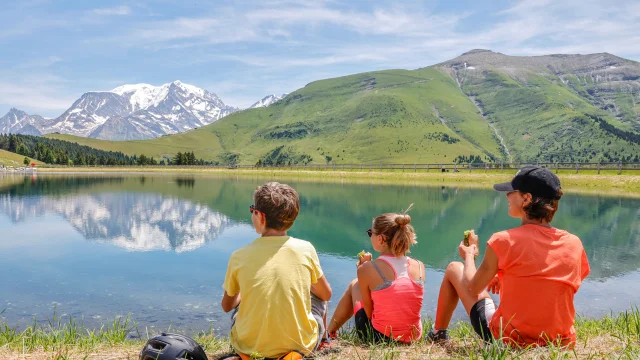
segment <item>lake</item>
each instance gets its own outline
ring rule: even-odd
[[[72,316],[91,328],[128,313],[142,330],[157,331],[170,327],[191,331],[214,329],[223,334],[229,330],[228,315],[221,312],[222,283],[230,253],[257,238],[251,225],[249,208],[255,187],[265,182],[266,178],[159,175],[39,175],[31,177],[0,176],[0,313],[0,321],[19,327],[33,323],[34,318],[42,322],[53,316]],[[300,192],[301,212],[289,234],[312,242],[318,251],[323,269],[334,291],[333,308],[347,285],[355,276],[356,255],[361,249],[372,251],[366,232],[373,218],[381,213],[399,211],[414,202],[410,215],[418,236],[418,245],[412,248],[412,256],[424,262],[427,270],[423,315],[433,317],[443,270],[450,261],[458,259],[457,248],[465,229],[476,229],[482,245],[493,232],[518,226],[518,220],[508,217],[506,196],[494,191],[445,186],[433,187],[418,185],[373,185],[285,180]],[[591,317],[624,310],[640,301],[640,200],[616,197],[569,195],[564,196],[553,225],[573,232],[581,238],[593,271],[576,296],[576,307],[579,314]],[[464,318],[463,309],[459,306],[455,318]]]

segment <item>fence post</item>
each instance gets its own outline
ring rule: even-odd
[[[430,164],[427,164],[427,172],[429,172],[430,168]]]
[[[414,172],[417,172],[417,166],[414,162]]]
[[[457,172],[458,171],[457,166],[457,162],[454,166],[454,172]]]
[[[620,161],[618,165],[619,171],[619,173],[617,174],[621,175],[622,173],[622,164]]]
[[[487,173],[488,169],[488,163],[485,163],[485,173]]]
[[[575,165],[576,171],[576,175],[578,173],[579,165],[576,161]]]
[[[468,163],[468,168],[470,173],[471,172],[472,164],[470,163]]]
[[[555,165],[556,169],[555,173],[558,174],[558,164],[556,161]]]
[[[504,162],[501,162],[500,168],[502,172],[503,169],[504,171]]]
[[[598,162],[597,167],[598,174],[600,174],[601,170],[601,166],[600,162]]]
[[[380,172],[382,172],[382,163],[380,163]]]
[[[342,168],[343,173],[345,169],[345,165],[343,163]]]
[[[402,167],[402,171],[403,173],[405,169],[405,165],[403,163]]]

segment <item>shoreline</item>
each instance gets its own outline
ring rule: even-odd
[[[607,315],[599,319],[576,318],[575,327],[577,335],[577,342],[574,349],[566,349],[555,346],[522,349],[505,347],[498,342],[486,346],[474,332],[468,321],[458,321],[450,327],[451,343],[446,345],[432,344],[426,340],[426,330],[423,334],[423,338],[410,345],[394,344],[369,345],[359,341],[353,329],[342,329],[334,345],[339,352],[316,356],[317,360],[352,359],[395,359],[402,360],[432,358],[437,359],[464,358],[474,359],[501,358],[533,359],[546,358],[556,359],[575,358],[640,358],[640,311],[636,306],[617,315]],[[0,358],[17,359],[136,359],[147,338],[156,335],[139,329],[126,318],[117,319],[95,330],[85,328],[71,319],[67,323],[55,319],[47,325],[40,325],[36,322],[23,331],[16,331],[6,324],[0,322]],[[208,332],[197,333],[192,337],[205,348],[208,358],[212,360],[230,352],[231,346],[228,337]],[[432,318],[423,319],[423,328],[428,330],[432,324]],[[181,332],[171,328],[170,332]]]
[[[474,172],[444,173],[434,171],[430,172],[372,171],[339,171],[327,170],[315,171],[278,169],[256,170],[205,168],[173,168],[165,166],[163,167],[125,167],[103,168],[39,168],[38,173],[45,174],[127,174],[131,175],[142,174],[160,174],[215,175],[264,178],[291,179],[299,181],[320,182],[340,182],[358,184],[439,186],[460,186],[468,188],[479,188],[490,189],[494,183],[509,181],[517,170],[496,170],[486,173],[478,171]],[[606,170],[599,175],[594,171],[586,171],[576,174],[571,171],[560,171],[558,175],[567,194],[601,195],[640,198],[640,174],[626,174],[618,175],[616,171]]]

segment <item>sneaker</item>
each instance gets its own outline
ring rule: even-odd
[[[339,349],[336,348],[332,342],[330,338],[322,338],[320,343],[317,348],[315,352],[318,355],[322,355],[339,352]]]
[[[444,329],[436,330],[432,326],[432,328],[427,335],[427,339],[432,342],[435,343],[439,343],[448,342],[450,339],[448,333],[448,329]]]

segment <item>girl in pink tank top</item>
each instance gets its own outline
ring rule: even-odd
[[[372,228],[367,231],[373,247],[381,255],[373,261],[370,252],[360,256],[357,265],[357,278],[351,282],[341,299],[328,326],[328,332],[333,338],[339,328],[353,316],[355,317],[355,327],[361,340],[366,342],[395,341],[409,343],[422,338],[422,329],[420,312],[424,294],[424,267],[422,263],[407,256],[410,246],[416,243],[416,237],[413,227],[409,224],[411,219],[407,213],[411,206],[403,214],[390,213],[382,214],[374,219]]]

